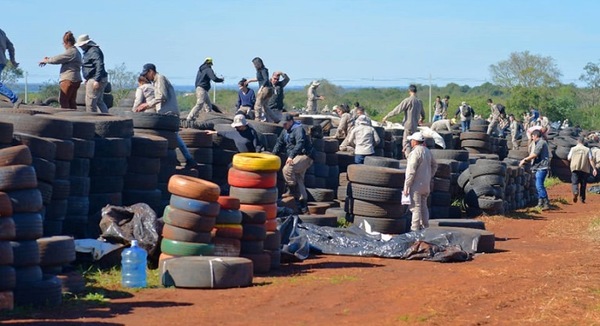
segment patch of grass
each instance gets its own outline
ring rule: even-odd
[[[462,207],[463,205],[462,200],[460,199],[455,199],[451,204],[451,206],[458,207]]]
[[[547,177],[544,182],[544,186],[547,188],[550,188],[557,185],[562,183],[562,181],[556,177],[550,176],[552,177]]]
[[[338,284],[350,281],[357,281],[358,279],[358,277],[354,276],[345,275],[342,275],[338,276],[334,276],[329,279],[330,283],[333,284]]]
[[[82,299],[82,300],[90,302],[93,302],[101,304],[105,304],[109,302],[109,299],[104,296],[104,294],[95,292],[93,293],[89,293],[85,295]]]
[[[423,315],[419,315],[415,316],[407,315],[398,316],[395,320],[399,322],[410,323],[422,323],[427,321],[435,315],[433,312],[428,314]]]
[[[136,292],[144,289],[128,288],[121,287],[121,271],[119,267],[114,267],[107,270],[103,270],[93,266],[82,272],[86,282],[87,287],[99,288],[109,290],[122,290],[128,292]],[[158,269],[152,270],[147,270],[147,288],[157,288],[161,286],[160,284],[159,271]]]
[[[558,198],[550,199],[551,204],[555,204],[559,203],[564,205],[569,204],[568,200],[566,198],[562,197],[556,197]]]
[[[588,230],[589,237],[594,241],[600,241],[600,217],[595,215],[589,223]],[[596,293],[600,295],[600,289],[598,289]]]
[[[337,227],[342,228],[346,228],[352,225],[352,223],[347,221],[345,218],[339,218],[337,222]]]

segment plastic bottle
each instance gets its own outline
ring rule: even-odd
[[[141,288],[147,286],[146,265],[147,255],[146,251],[138,246],[138,240],[131,240],[131,247],[124,250],[121,255],[122,256],[121,267],[122,278],[121,282],[123,287],[134,288]]]

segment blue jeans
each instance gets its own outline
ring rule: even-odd
[[[11,102],[11,103],[15,103],[18,99],[18,96],[15,94],[7,87],[1,82],[0,83],[0,94],[8,98]],[[4,64],[0,64],[0,75],[5,67],[5,65]]]
[[[548,197],[546,189],[544,185],[544,182],[546,178],[548,173],[548,169],[544,169],[542,170],[538,170],[535,172],[536,184],[536,188],[538,195],[538,199],[546,198]]]
[[[467,121],[461,121],[461,131],[464,132],[468,132],[470,128],[470,122],[472,121],[468,120],[465,120]]]
[[[194,161],[194,159],[183,140],[179,134],[180,133],[176,133],[178,145],[178,147],[182,153],[185,158],[187,162]]]
[[[354,159],[355,164],[364,164],[365,157],[369,155],[361,155],[355,154]]]
[[[433,121],[431,122],[434,122],[442,119],[442,116],[441,115],[437,115],[437,114],[433,116]]]

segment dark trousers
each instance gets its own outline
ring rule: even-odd
[[[573,171],[571,174],[571,178],[572,190],[574,195],[580,195],[582,201],[585,201],[586,190],[587,184],[587,180],[590,174],[582,171]]]
[[[59,83],[60,89],[59,101],[61,108],[65,108],[70,109],[77,110],[77,106],[76,102],[77,92],[80,86],[81,82],[73,82],[69,80],[64,80]]]

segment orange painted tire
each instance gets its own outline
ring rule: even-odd
[[[182,197],[210,202],[215,202],[218,200],[220,193],[220,187],[212,182],[188,176],[178,175],[174,175],[169,179],[168,186],[168,191],[171,193]]]
[[[242,225],[238,224],[216,224],[211,233],[212,233],[213,238],[216,237],[224,238],[241,239],[243,235],[243,230]]]
[[[13,209],[12,204],[10,198],[6,193],[2,192],[0,192],[0,217],[9,217],[13,215]]]
[[[241,170],[248,171],[262,172],[269,171],[271,172],[280,170],[281,164],[281,159],[277,156],[272,154],[258,153],[238,153],[234,155],[232,162],[234,168]]]
[[[272,220],[267,220],[265,223],[266,231],[271,232],[273,232],[277,230],[277,220],[275,219],[270,219]]]
[[[277,183],[277,172],[257,172],[240,170],[235,168],[230,168],[228,172],[228,181],[229,185],[236,187],[243,188],[271,188],[276,187]]]
[[[237,198],[229,196],[220,196],[217,201],[220,205],[222,209],[237,210],[239,210],[240,206],[240,200]]]
[[[267,214],[266,218],[267,220],[274,219],[277,217],[277,206],[276,202],[271,204],[241,204],[239,209],[243,211],[248,210],[258,210],[263,211]]]

